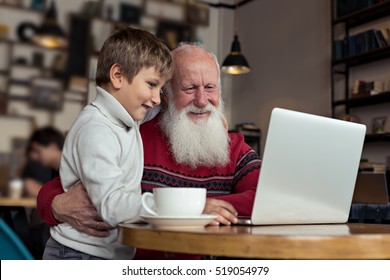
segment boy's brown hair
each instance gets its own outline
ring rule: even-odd
[[[154,67],[161,77],[168,81],[172,75],[172,58],[169,50],[162,41],[152,34],[145,30],[128,27],[116,31],[105,41],[99,55],[96,74],[96,84],[99,86],[110,83],[110,69],[113,64],[118,64],[121,68],[127,81],[131,83],[133,78],[137,75],[142,68]]]

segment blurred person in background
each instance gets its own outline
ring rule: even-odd
[[[42,186],[44,184],[58,176],[58,172],[61,155],[64,142],[64,135],[58,130],[52,127],[45,127],[35,131],[30,137],[26,151],[26,163],[22,173],[22,177],[24,185],[24,189],[27,196],[36,198],[38,193]],[[34,208],[30,214],[30,228],[32,247],[32,253],[36,259],[41,259],[45,245],[50,235],[50,229],[39,216],[38,212]]]
[[[30,139],[31,147],[31,151],[36,160],[42,164],[43,166],[51,168],[53,171],[53,177],[58,177],[58,171],[61,159],[61,156],[65,138],[63,134],[58,130],[52,127],[46,127],[35,131],[32,135]]]
[[[42,185],[58,176],[58,172],[62,150],[64,142],[64,135],[58,130],[52,127],[45,127],[35,131],[31,136],[29,140],[26,152],[27,161],[22,174],[22,177],[24,181],[25,191],[28,196],[36,197]]]

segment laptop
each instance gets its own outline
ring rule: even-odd
[[[352,202],[359,204],[378,204],[387,205],[389,204],[389,200],[387,184],[386,175],[385,173],[362,173],[358,174]]]
[[[345,223],[348,218],[364,141],[366,129],[364,125],[278,108],[274,108],[272,112],[266,142],[262,166],[259,177],[252,215],[249,219],[239,219],[239,223],[258,225]]]

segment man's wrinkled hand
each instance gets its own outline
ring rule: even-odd
[[[103,222],[88,196],[87,192],[81,182],[74,185],[69,191],[55,197],[52,204],[52,211],[54,218],[61,222],[64,222],[69,224],[79,231],[97,237],[106,237],[110,234],[108,231],[113,229],[111,226]]]
[[[216,219],[210,223],[210,225],[218,225],[222,224],[225,225],[229,225],[234,224],[238,222],[237,215],[238,214],[234,207],[229,203],[225,201],[217,199],[210,198],[206,198],[206,205],[204,209],[203,214],[211,214],[219,216]]]

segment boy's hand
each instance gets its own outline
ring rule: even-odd
[[[215,220],[210,223],[210,225],[220,225],[218,224],[229,225],[234,224],[238,222],[237,216],[237,212],[233,206],[229,203],[225,201],[217,199],[210,198],[206,198],[206,205],[204,209],[203,214],[213,214],[218,216]]]
[[[87,193],[82,183],[80,182],[74,185],[69,191],[55,197],[52,204],[52,211],[54,218],[61,222],[65,222],[69,224],[79,231],[93,236],[102,237],[107,237],[109,234],[109,230],[114,229],[104,222],[102,220],[89,198]]]

